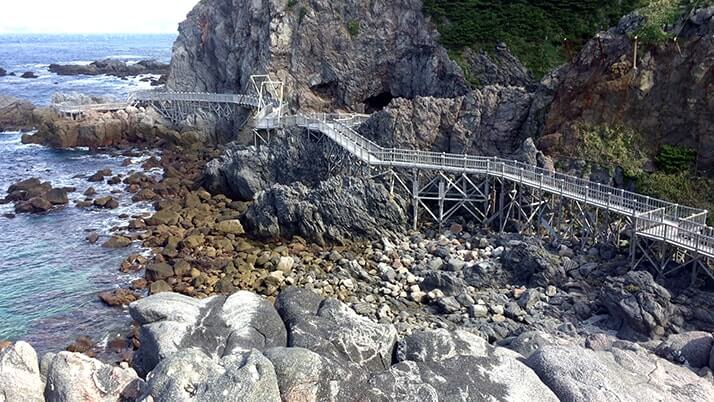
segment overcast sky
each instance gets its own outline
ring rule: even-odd
[[[0,33],[172,33],[177,32],[178,23],[185,19],[186,15],[199,0],[124,0],[120,1],[96,0],[3,0],[0,9]]]

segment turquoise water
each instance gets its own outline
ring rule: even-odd
[[[73,204],[45,215],[19,215],[13,219],[0,218],[0,339],[27,340],[41,351],[62,350],[79,335],[88,335],[99,342],[113,332],[126,331],[130,322],[127,311],[105,307],[97,297],[97,292],[127,284],[139,274],[124,274],[118,271],[119,264],[131,252],[142,252],[137,247],[115,251],[88,244],[85,239],[89,230],[96,230],[103,235],[99,243],[109,237],[111,227],[127,224],[122,214],[133,215],[152,210],[148,203],[133,204],[127,194],[115,194],[120,200],[121,208],[111,211],[75,208]],[[123,187],[87,182],[86,177],[103,168],[111,168],[115,174],[139,170],[143,158],[134,158],[133,166],[121,167],[124,157],[93,154],[87,151],[58,151],[34,145],[21,145],[19,133],[2,133],[0,137],[0,189],[4,193],[11,183],[29,177],[38,177],[51,182],[55,186],[75,186],[78,191],[70,195],[70,199],[83,198],[82,194],[91,184],[101,196]],[[0,205],[0,214],[12,212],[13,205]],[[160,170],[152,173],[160,176]]]
[[[126,311],[105,307],[97,297],[98,292],[127,284],[139,274],[125,275],[118,271],[121,261],[138,248],[110,251],[84,241],[88,230],[98,230],[107,238],[113,226],[125,225],[127,220],[120,214],[135,214],[151,210],[148,204],[133,205],[126,194],[119,194],[121,207],[113,211],[84,210],[69,206],[46,215],[20,215],[13,219],[0,218],[0,339],[26,339],[41,352],[62,350],[78,336],[88,335],[98,342],[128,328],[130,320]],[[0,35],[0,66],[11,72],[33,71],[41,77],[33,80],[16,77],[0,77],[0,95],[8,95],[27,99],[39,105],[48,104],[55,92],[77,92],[123,98],[131,91],[149,85],[136,79],[122,80],[115,77],[60,77],[46,70],[50,63],[84,63],[107,58],[113,58],[131,62],[151,58],[169,62],[174,35]],[[107,166],[117,173],[141,168],[139,158],[131,167],[120,167],[124,157],[90,153],[82,150],[66,151],[51,150],[40,146],[20,144],[20,133],[0,133],[0,198],[4,196],[10,184],[31,177],[38,177],[57,186],[75,186],[79,191],[70,195],[70,199],[77,199],[91,183],[101,196],[123,187],[87,182],[85,177]],[[0,205],[0,215],[13,211],[13,205]]]

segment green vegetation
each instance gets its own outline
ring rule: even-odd
[[[655,159],[658,168],[667,173],[674,173],[692,171],[695,165],[697,155],[696,151],[690,148],[664,144],[661,148]]]
[[[360,27],[359,22],[355,20],[352,20],[347,23],[347,29],[349,33],[352,37],[355,37],[359,35],[359,31]]]
[[[658,44],[663,43],[673,38],[673,34],[665,30],[668,25],[674,24],[683,11],[684,4],[679,0],[651,0],[649,4],[641,9],[640,12],[646,19],[645,24],[634,34],[642,42],[648,44]]]
[[[648,44],[657,44],[672,38],[671,34],[665,31],[667,25],[674,23],[680,15],[695,8],[714,4],[713,0],[499,0],[424,0],[424,11],[433,18],[441,35],[441,42],[453,53],[459,53],[466,47],[490,51],[497,42],[505,42],[526,67],[538,78],[574,56],[595,33],[616,24],[622,16],[639,8],[648,21],[635,33],[642,42]]]
[[[424,5],[426,13],[432,16],[440,32],[443,44],[450,50],[459,52],[466,47],[491,50],[498,41],[505,42],[511,50],[533,73],[536,77],[540,77],[555,67],[567,61],[568,55],[574,55],[583,44],[592,37],[594,33],[615,24],[621,16],[646,4],[647,0],[503,0],[425,0]]]
[[[298,1],[296,0],[288,0],[287,7],[289,8],[293,8],[296,4],[297,6]]]
[[[654,45],[663,43],[674,38],[674,34],[667,31],[667,27],[674,24],[680,16],[687,13],[696,8],[714,5],[714,0],[650,0],[647,5],[640,10],[641,14],[646,17],[646,23],[633,35],[646,44]]]
[[[653,197],[684,205],[701,208],[714,212],[714,180],[698,176],[695,171],[696,151],[688,148],[663,144],[656,152],[646,149],[638,139],[643,137],[632,129],[624,127],[583,127],[580,130],[581,141],[574,156],[593,164],[610,167],[615,166],[622,167],[627,178],[634,181],[638,192]],[[653,173],[646,173],[643,168],[648,159],[652,154],[658,170]],[[709,224],[714,226],[714,213],[709,218]]]
[[[449,58],[459,65],[462,70],[467,81],[471,86],[473,88],[477,88],[481,85],[480,81],[478,77],[474,76],[469,65],[464,58],[461,52],[453,51],[449,51]]]
[[[606,166],[620,166],[628,178],[635,178],[641,174],[643,166],[647,160],[647,156],[638,140],[639,136],[634,130],[624,127],[588,127],[582,126],[580,130],[580,146],[578,146],[576,157],[595,164]]]

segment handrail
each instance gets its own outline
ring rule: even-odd
[[[714,228],[705,225],[708,211],[676,204],[557,172],[551,171],[521,162],[499,158],[382,147],[365,138],[349,126],[339,121],[326,119],[323,114],[315,114],[284,118],[284,123],[318,129],[349,152],[370,165],[418,167],[426,169],[447,170],[484,174],[500,177],[543,190],[632,217],[636,230],[639,234],[692,250],[714,258]]]
[[[158,90],[137,91],[128,98],[128,105],[140,102],[168,102],[227,103],[261,109],[256,115],[256,129],[270,129],[296,126],[320,131],[357,158],[370,165],[407,167],[484,174],[498,177],[599,207],[631,217],[636,233],[695,251],[714,258],[714,228],[706,226],[707,210],[676,204],[531,165],[522,162],[500,158],[383,147],[366,138],[353,129],[366,121],[370,116],[360,114],[318,113],[284,116],[263,112],[270,111],[269,106],[280,106],[276,100],[261,98],[252,95],[187,92],[170,92]],[[104,105],[86,105],[78,107],[88,110]]]

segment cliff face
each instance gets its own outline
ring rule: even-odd
[[[374,114],[360,129],[363,134],[381,144],[388,147],[409,148],[415,147],[436,152],[466,153],[478,155],[513,157],[519,152],[525,137],[518,134],[527,119],[533,96],[524,89],[516,87],[489,86],[479,90],[474,90],[463,96],[448,99],[428,97],[419,97],[412,100],[406,99],[395,99],[383,110]]]
[[[368,0],[342,1],[316,0],[207,0],[199,3],[180,26],[180,36],[175,44],[168,86],[173,89],[221,92],[245,92],[250,86],[250,75],[270,73],[287,83],[287,99],[295,109],[332,109],[341,108],[360,111],[384,106],[393,97],[411,98],[419,96],[454,97],[468,93],[468,86],[459,67],[449,59],[445,50],[436,43],[436,31],[421,13],[421,0]]]
[[[636,69],[634,65],[634,43],[629,36],[641,22],[636,16],[625,17],[617,27],[601,34],[586,45],[574,62],[559,71],[560,78],[539,143],[546,152],[570,154],[579,144],[578,125],[624,125],[633,128],[643,137],[641,141],[656,150],[661,144],[686,146],[698,151],[698,167],[711,170],[714,165],[714,6],[697,11],[673,29],[677,32],[677,40],[655,46],[639,43]]]

